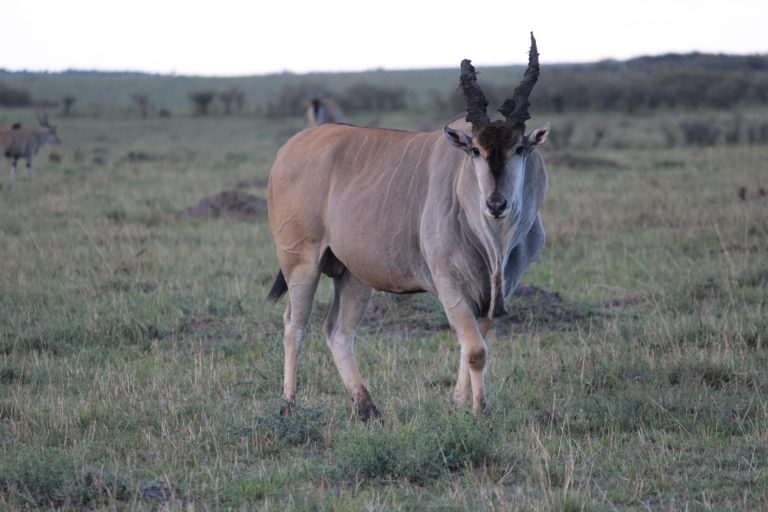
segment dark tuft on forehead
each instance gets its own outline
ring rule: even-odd
[[[476,140],[488,153],[488,163],[493,176],[497,178],[502,174],[505,164],[505,157],[507,153],[518,141],[523,132],[523,128],[518,126],[514,126],[498,121],[490,125],[485,126],[478,135]]]
[[[522,132],[520,128],[506,124],[500,121],[497,121],[492,124],[485,126],[480,132],[477,139],[481,146],[489,152],[496,147],[505,151],[512,147],[517,141]]]

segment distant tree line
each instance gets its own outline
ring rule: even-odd
[[[530,99],[536,102],[537,107],[560,112],[578,110],[620,110],[632,112],[643,109],[676,108],[696,109],[701,107],[730,108],[737,104],[748,102],[768,103],[768,73],[758,73],[743,71],[716,71],[704,69],[665,69],[653,72],[633,71],[588,71],[554,68],[545,81],[541,80],[535,96]]]
[[[756,144],[768,144],[768,121],[754,121],[748,122],[738,113],[733,115],[731,119],[726,121],[714,119],[710,117],[703,118],[697,117],[684,119],[678,122],[677,126],[668,124],[662,125],[662,132],[665,138],[667,146],[672,147],[679,144],[691,146],[714,146],[720,144],[731,144],[746,143],[751,145]]]
[[[682,108],[686,109],[711,108],[727,109],[743,103],[768,103],[768,73],[753,73],[742,71],[715,71],[700,69],[669,69],[649,73],[638,71],[623,71],[617,72],[555,67],[543,72],[530,99],[537,111],[553,111],[558,113],[590,110],[631,112],[664,108]],[[456,91],[442,92],[438,90],[430,90],[429,95],[430,107],[443,114],[459,112],[463,109],[463,97]],[[492,106],[504,100],[504,94],[511,95],[517,83],[511,83],[498,87],[479,81]]]
[[[348,87],[340,94],[333,94],[324,82],[307,80],[283,85],[274,101],[269,102],[266,107],[266,114],[270,117],[276,117],[295,116],[303,114],[307,108],[309,99],[313,97],[333,97],[346,113],[353,112],[377,110],[393,111],[406,109],[408,105],[407,98],[408,92],[407,88],[395,86],[391,87],[378,85],[368,82],[359,82]]]
[[[768,71],[768,55],[743,55],[711,54],[694,52],[685,54],[677,54],[671,53],[655,56],[644,56],[630,59],[626,61],[606,60],[591,64],[581,65],[583,67],[607,71],[620,71],[624,70],[643,71],[656,71],[664,68],[668,69],[677,68],[695,69],[715,71],[740,71],[759,72]]]
[[[223,105],[223,115],[229,115],[235,112],[242,112],[245,105],[245,93],[237,87],[232,87],[224,91],[204,90],[190,92],[188,96],[193,106],[193,111],[195,115],[208,115],[213,101],[218,98]]]
[[[25,107],[31,105],[32,102],[30,93],[23,89],[10,86],[0,81],[0,106],[7,107]]]
[[[694,53],[685,55],[677,54],[638,58],[627,61],[603,61],[591,64],[549,66],[544,68],[530,100],[537,110],[564,112],[592,110],[608,110],[632,112],[645,109],[674,108],[694,109],[702,107],[726,109],[742,103],[768,103],[768,57],[759,55],[739,56]],[[464,97],[455,89],[428,90],[428,106],[444,115],[461,111]],[[497,105],[514,90],[517,82],[495,85],[483,82],[481,74],[479,81],[491,105]]]
[[[533,106],[539,112],[550,111],[567,113],[591,110],[632,112],[667,108],[689,110],[704,108],[729,109],[737,105],[754,104],[768,104],[768,55],[736,56],[693,53],[686,55],[672,54],[654,57],[643,57],[626,61],[602,61],[594,64],[545,66],[530,99]],[[310,98],[327,97],[334,99],[346,113],[366,111],[393,111],[407,108],[433,112],[442,117],[453,115],[464,110],[464,101],[455,83],[439,83],[436,88],[419,93],[403,85],[382,85],[361,74],[361,80],[341,90],[331,90],[323,81],[299,78],[284,83],[270,100],[255,106],[252,111],[272,117],[299,116],[305,112]],[[245,94],[239,87],[188,91],[186,95],[195,115],[221,114],[228,115],[245,111]],[[57,101],[33,99],[27,90],[0,82],[0,106],[10,107],[36,105],[61,106],[63,115],[69,115],[75,96],[61,96]],[[508,83],[487,83],[480,72],[479,81],[493,109],[511,95],[519,77],[510,78]],[[130,98],[139,114],[144,117],[151,112],[170,112],[160,106],[152,105],[148,93],[136,92]],[[73,71],[68,74],[102,74],[98,72]]]

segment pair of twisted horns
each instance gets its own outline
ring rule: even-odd
[[[511,98],[505,100],[499,110],[504,116],[507,124],[524,129],[525,121],[531,117],[528,111],[528,97],[538,78],[539,72],[539,65],[536,41],[531,31],[531,42],[528,66],[520,83],[514,90]],[[479,129],[485,125],[490,124],[490,120],[487,114],[488,103],[483,92],[477,83],[475,70],[470,60],[464,59],[461,64],[460,86],[465,96],[467,107],[467,113],[466,120],[472,124],[475,130]]]
[[[49,127],[50,125],[48,119],[47,113],[43,112],[41,116],[41,112],[36,112],[36,116],[40,125],[45,127]]]

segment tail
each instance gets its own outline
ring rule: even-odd
[[[284,276],[281,269],[277,275],[274,283],[270,291],[266,297],[273,302],[277,302],[288,290],[288,286]]]

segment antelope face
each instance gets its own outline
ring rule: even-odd
[[[472,136],[446,126],[444,131],[451,144],[465,151],[473,161],[480,193],[484,202],[483,211],[487,218],[498,220],[507,219],[512,213],[517,219],[522,208],[526,163],[531,151],[545,140],[549,130],[547,125],[525,136],[525,121],[530,119],[528,97],[538,79],[539,71],[538,52],[535,39],[532,32],[528,66],[520,83],[514,90],[512,97],[505,100],[499,110],[504,116],[504,121],[491,121],[487,113],[488,102],[477,81],[475,69],[467,58],[461,62],[459,85],[466,99],[467,113],[465,120],[472,125]]]
[[[549,130],[548,124],[526,136],[519,127],[498,121],[481,128],[476,135],[471,136],[461,131],[445,127],[445,133],[449,141],[468,155],[472,161],[480,193],[481,207],[484,215],[489,219],[499,221],[504,220],[512,214],[514,218],[518,216],[522,207],[525,178],[526,161],[531,152],[545,140]]]
[[[50,124],[46,113],[41,115],[38,112],[37,117],[40,127],[37,131],[38,137],[41,133],[46,137],[44,141],[52,145],[60,145],[60,140],[57,135],[57,126]]]
[[[45,126],[48,132],[48,143],[52,145],[60,145],[60,140],[57,135],[57,129],[56,125],[49,125]]]

